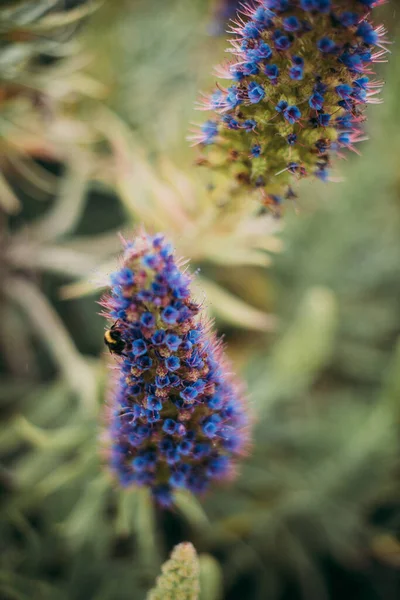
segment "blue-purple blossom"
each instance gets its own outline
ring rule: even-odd
[[[301,113],[298,107],[293,105],[294,106],[289,106],[285,109],[283,113],[285,118],[289,123],[293,124],[298,121],[301,117]]]
[[[276,82],[278,78],[279,74],[279,69],[277,65],[275,64],[271,64],[273,65],[266,65],[264,71],[264,72],[270,80]]]
[[[308,102],[309,102],[310,107],[316,110],[320,111],[322,108],[324,104],[324,98],[320,93],[316,92],[314,92],[310,97]]]
[[[334,41],[328,37],[324,37],[319,40],[317,44],[317,48],[323,53],[327,54],[335,51],[336,47],[336,45]]]
[[[291,79],[298,80],[302,80],[304,75],[304,71],[302,67],[300,66],[293,66],[289,71],[289,75]]]
[[[361,126],[365,118],[363,114],[367,103],[376,102],[382,83],[374,80],[373,63],[380,60],[386,52],[385,29],[371,23],[371,12],[382,0],[254,0],[254,2],[243,2],[238,19],[231,27],[233,35],[229,52],[233,59],[218,69],[223,78],[235,82],[230,87],[219,84],[217,90],[201,103],[201,109],[216,112],[214,129],[210,126],[191,138],[203,147],[204,154],[198,162],[232,175],[240,185],[260,189],[263,204],[280,204],[284,198],[293,198],[292,180],[315,175],[324,180],[328,179],[333,155],[344,149],[353,149],[353,145],[363,138]],[[349,123],[351,142],[345,143],[341,133],[343,122]],[[295,170],[290,166],[292,162],[298,165]],[[257,149],[262,147],[262,157]]]
[[[265,91],[263,87],[255,82],[250,82],[249,86],[248,87],[248,97],[250,102],[254,104],[259,102],[263,99],[265,95]]]
[[[299,20],[296,16],[291,16],[284,19],[283,20],[283,28],[287,31],[288,31],[292,32],[300,30],[301,24]]]
[[[205,145],[209,145],[214,143],[218,134],[218,121],[209,120],[202,124],[199,132],[195,134],[194,139],[196,143],[200,143]]]
[[[253,146],[251,150],[251,153],[253,157],[259,157],[261,154],[261,150],[262,150],[260,145],[258,144],[257,144]]]
[[[133,242],[126,242],[120,269],[111,276],[110,292],[102,301],[107,316],[125,345],[122,354],[116,357],[115,375],[111,387],[111,400],[108,413],[107,434],[108,445],[107,458],[110,469],[121,486],[149,486],[157,503],[163,506],[171,506],[173,489],[183,488],[197,494],[205,492],[213,482],[229,478],[234,472],[237,460],[247,447],[249,420],[240,387],[227,368],[221,344],[210,330],[210,326],[201,314],[201,306],[191,298],[190,289],[191,278],[187,271],[181,269],[171,247],[161,235],[151,236],[142,231]],[[160,290],[155,284],[163,288],[163,294],[156,293]]]

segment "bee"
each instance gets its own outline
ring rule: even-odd
[[[126,344],[121,335],[121,331],[118,327],[118,321],[112,325],[110,329],[106,330],[104,334],[104,342],[108,348],[110,352],[119,355],[123,355],[123,351],[125,350]]]

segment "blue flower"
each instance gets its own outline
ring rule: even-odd
[[[225,106],[230,109],[233,109],[237,107],[242,101],[242,99],[240,98],[238,90],[236,86],[230,86],[232,87],[228,88],[228,92],[225,98]]]
[[[314,109],[317,110],[321,110],[323,107],[324,102],[324,98],[320,93],[316,92],[310,97],[309,101],[309,105]]]
[[[240,124],[239,121],[230,115],[224,115],[222,119],[225,125],[226,124],[229,129],[236,130],[240,128]]]
[[[370,81],[368,77],[364,76],[355,80],[354,83],[355,85],[360,87],[365,90],[369,89],[368,88],[369,81]]]
[[[326,114],[319,114],[318,117],[318,121],[321,127],[328,127],[330,123],[331,117],[331,116],[332,115],[324,113]]]
[[[248,95],[249,101],[254,104],[255,104],[261,101],[265,96],[265,91],[263,87],[255,82],[251,82],[248,87]]]
[[[180,367],[180,359],[176,356],[170,356],[172,357],[168,357],[165,361],[165,366],[167,370],[173,372],[179,369]]]
[[[154,314],[153,316],[150,312],[146,312],[141,315],[140,321],[144,327],[149,328],[153,328],[155,325],[155,321]]]
[[[142,457],[140,456],[136,456],[132,461],[132,466],[135,471],[140,472],[141,472],[147,469],[147,464],[146,460]]]
[[[266,65],[264,71],[268,78],[272,80],[276,81],[279,75],[279,69],[277,65],[275,64],[271,64],[273,65]]]
[[[171,381],[169,376],[164,376],[164,377],[156,375],[155,382],[157,388],[162,389],[169,386]]]
[[[258,47],[256,51],[257,51],[257,54],[260,59],[269,59],[272,55],[272,50],[268,43],[262,42],[261,42]]]
[[[209,120],[203,124],[201,128],[202,138],[202,143],[207,144],[212,144],[215,140],[215,139],[218,134],[218,125],[216,121]]]
[[[351,137],[349,133],[345,132],[343,134],[342,132],[338,138],[338,142],[343,145],[348,146],[346,145],[350,145],[351,141]]]
[[[152,343],[157,346],[163,344],[165,339],[165,331],[163,330],[157,330],[153,335],[151,339]]]
[[[162,426],[163,431],[171,435],[173,435],[174,434],[176,430],[177,424],[174,420],[170,419],[166,419],[164,422],[163,427]]]
[[[256,23],[266,29],[271,26],[272,23],[271,18],[272,14],[270,10],[267,9],[262,7],[259,7],[255,10],[253,18]]]
[[[366,21],[364,21],[359,24],[356,35],[361,36],[365,44],[373,45],[377,44],[379,39],[379,35],[374,29],[371,24]]]
[[[179,443],[177,448],[179,453],[185,456],[187,456],[191,454],[193,447],[193,442],[189,440],[183,440],[183,441]]]
[[[301,113],[297,106],[293,105],[294,106],[289,106],[285,109],[283,114],[285,118],[289,123],[293,124],[298,121],[301,117]]]
[[[301,56],[295,55],[291,58],[293,64],[300,67],[304,67],[305,62],[303,58]]]
[[[295,32],[293,31],[298,31],[301,27],[301,26],[300,22],[296,16],[291,16],[284,19],[283,20],[283,27],[286,31]]]
[[[176,323],[179,316],[179,312],[174,308],[170,306],[168,306],[162,311],[161,316],[162,320],[167,324],[169,325],[173,325]]]
[[[169,507],[172,503],[172,498],[171,489],[169,485],[165,484],[161,484],[154,487],[152,491],[153,491],[153,495],[156,501],[161,507],[165,508]]]
[[[288,106],[288,104],[286,101],[282,100],[280,100],[276,106],[275,109],[277,112],[284,112]]]
[[[345,11],[339,16],[339,20],[342,25],[347,28],[353,27],[353,26],[357,24],[359,19],[359,15],[356,14],[358,13],[353,13],[349,11]]]
[[[254,39],[255,38],[259,37],[260,33],[258,28],[256,24],[250,21],[243,27],[242,32],[244,38]]]
[[[245,76],[242,69],[241,65],[235,65],[230,68],[230,72],[233,80],[239,82],[243,80]],[[224,105],[220,107],[220,108],[224,108]]]
[[[281,51],[286,50],[291,46],[291,42],[288,36],[284,35],[281,35],[275,39],[275,45],[276,49]]]
[[[363,61],[359,53],[352,54],[346,50],[340,57],[339,59],[351,72],[353,71],[356,73],[363,73]]]
[[[188,386],[181,391],[180,395],[186,402],[191,403],[196,399],[199,393],[199,392],[195,385],[191,386]]]
[[[149,369],[151,368],[153,363],[152,359],[148,356],[144,355],[145,356],[139,356],[136,361],[136,365],[139,369],[144,371]]]
[[[169,477],[169,482],[172,487],[181,488],[187,487],[186,486],[186,477],[183,473],[176,471]]]
[[[296,80],[302,80],[304,75],[304,72],[302,67],[300,66],[293,66],[289,71],[289,75],[291,79]]]
[[[336,47],[336,46],[335,42],[331,39],[327,37],[322,37],[318,42],[317,46],[320,51],[324,53],[330,53],[335,51]]]
[[[138,384],[134,384],[129,388],[129,392],[131,394],[129,395],[136,396],[140,395],[143,391],[143,390],[142,386]]]
[[[150,410],[155,410],[160,411],[162,408],[162,403],[160,399],[155,396],[148,396],[147,399],[147,408]]]
[[[131,269],[125,267],[118,271],[111,276],[111,284],[117,286],[121,285],[126,286],[134,284],[134,275]]]
[[[215,437],[216,433],[217,433],[218,429],[217,425],[215,423],[208,421],[210,422],[205,423],[202,428],[204,435],[208,437],[208,438],[212,438]]]
[[[245,121],[244,121],[242,125],[243,129],[247,131],[253,131],[255,130],[257,126],[257,122],[253,119],[249,119]]]
[[[132,347],[132,353],[133,355],[138,357],[143,355],[146,354],[147,350],[147,346],[145,341],[141,339],[138,339],[133,342]]]
[[[179,347],[182,341],[180,337],[175,334],[168,334],[165,339],[165,342],[170,351],[176,351]]]
[[[151,286],[151,290],[152,290],[155,296],[163,297],[166,296],[167,292],[167,287],[157,282],[154,282]]]
[[[257,75],[259,72],[259,68],[257,63],[253,63],[249,62],[250,63],[244,63],[242,66],[242,70],[245,76],[246,75]]]
[[[343,99],[349,99],[351,96],[353,90],[351,86],[346,84],[338,85],[335,89],[336,93]]]
[[[209,100],[210,106],[211,109],[216,110],[222,109],[224,106],[224,95],[221,90],[217,89],[213,94],[212,93]],[[212,128],[212,124],[210,127]]]
[[[211,459],[208,463],[208,473],[217,476],[222,476],[228,474],[231,467],[230,461],[227,456],[219,456]]]
[[[155,410],[146,410],[145,413],[145,419],[146,417],[148,423],[152,424],[157,422],[161,420],[160,412]]]
[[[157,265],[158,261],[159,260],[157,255],[155,254],[150,254],[145,256],[144,256],[142,260],[144,266],[150,269],[154,269]]]

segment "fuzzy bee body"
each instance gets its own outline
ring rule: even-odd
[[[116,322],[111,328],[105,331],[104,336],[104,342],[108,348],[110,352],[118,355],[122,355],[125,349],[126,345],[125,341],[122,339],[120,330],[118,328]]]

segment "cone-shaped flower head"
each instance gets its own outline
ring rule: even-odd
[[[198,600],[200,593],[200,586],[199,582],[200,574],[200,570],[198,558],[195,549],[191,543],[186,542],[178,545],[173,549],[170,559],[162,565],[162,574],[158,577],[156,587],[148,593],[148,600]]]
[[[372,10],[381,0],[256,0],[246,7],[246,2],[232,29],[234,36],[229,51],[236,59],[218,69],[219,76],[232,82],[217,87],[215,92],[203,98],[199,106],[214,113],[190,139],[203,147],[204,153],[199,162],[225,172],[245,186],[260,188],[264,204],[278,205],[285,198],[295,197],[291,187],[294,180],[313,175],[323,180],[328,179],[332,155],[340,153],[362,139],[361,127],[365,105],[373,101],[382,84],[371,78],[373,63],[379,61],[386,52],[383,26],[374,27],[369,19]]]
[[[121,268],[111,276],[111,294],[103,300],[107,318],[115,322],[111,334],[118,342],[118,351],[123,353],[117,357],[116,376],[113,386],[108,428],[109,438],[109,465],[122,486],[139,485],[149,486],[160,504],[167,506],[171,503],[171,489],[185,488],[195,493],[205,492],[212,481],[229,478],[233,473],[236,459],[246,447],[248,420],[239,385],[228,371],[221,346],[201,313],[201,306],[190,297],[191,277],[176,260],[172,248],[161,235],[150,236],[143,232],[131,243],[126,243]]]

